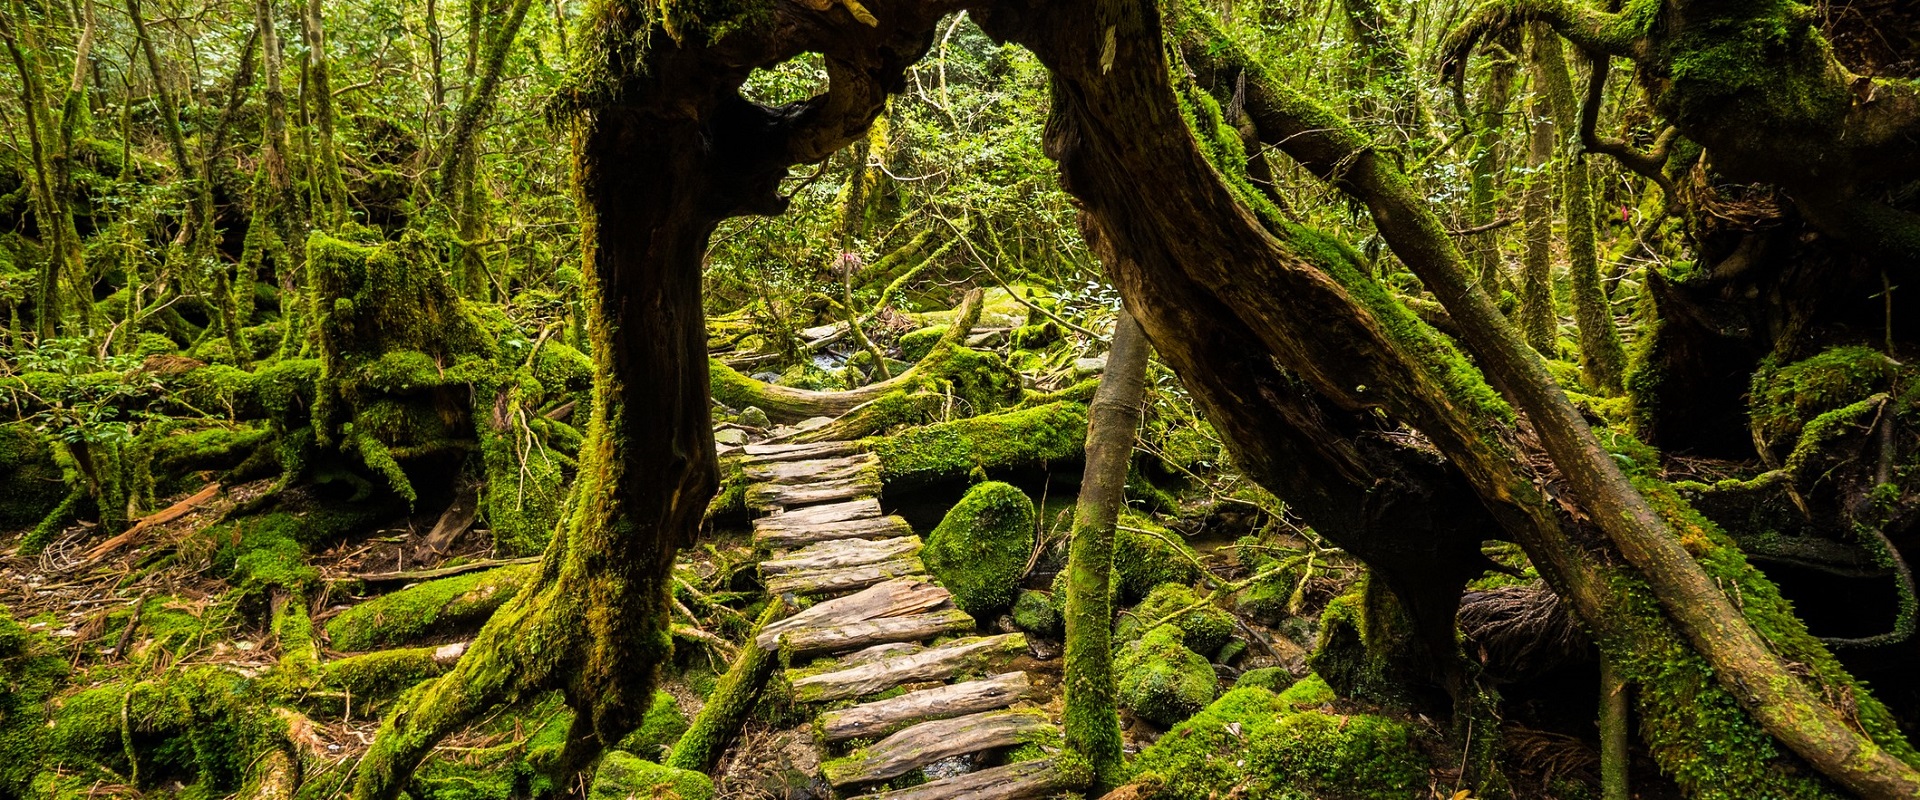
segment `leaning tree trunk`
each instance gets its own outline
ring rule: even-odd
[[[929,43],[941,9],[905,4],[887,10],[896,27],[880,33],[791,4],[775,6],[777,38],[743,34],[703,46],[705,31],[676,43],[648,16],[617,5],[602,6],[586,26],[593,40],[581,48],[588,78],[568,95],[582,208],[595,376],[593,410],[568,519],[548,547],[537,577],[489,621],[455,669],[397,703],[358,770],[354,798],[393,799],[435,743],[488,710],[539,691],[560,690],[576,713],[556,769],[563,784],[640,723],[650,704],[658,666],[669,653],[670,574],[676,549],[691,542],[717,484],[701,296],[701,265],[712,232],[723,218],[783,210],[777,187],[792,164],[816,163],[858,136]],[[745,101],[737,92],[752,69],[779,63],[802,51],[822,52],[832,81],[830,91],[803,103],[770,109]],[[638,36],[649,40],[644,61],[630,60],[624,48]]]
[[[1121,733],[1116,708],[1111,646],[1113,612],[1111,586],[1116,518],[1125,500],[1125,485],[1139,421],[1151,349],[1140,326],[1124,307],[1118,312],[1106,369],[1089,409],[1084,471],[1075,512],[1067,570],[1064,732],[1068,746],[1091,762],[1095,776],[1094,792],[1103,792],[1122,781]]]

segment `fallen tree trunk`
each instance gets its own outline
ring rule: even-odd
[[[892,392],[914,388],[931,376],[936,376],[953,349],[964,346],[964,340],[979,321],[983,295],[979,289],[965,294],[956,319],[924,358],[906,371],[893,378],[846,391],[825,392],[796,389],[763,382],[740,373],[717,359],[709,359],[713,398],[733,408],[759,407],[777,422],[794,422],[814,417],[838,417]]]

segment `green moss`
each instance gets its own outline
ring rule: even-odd
[[[1228,692],[1201,713],[1175,727],[1141,754],[1134,765],[1144,783],[1160,787],[1153,797],[1172,799],[1230,795],[1297,800],[1396,800],[1425,794],[1429,766],[1416,746],[1413,730],[1403,723],[1373,715],[1344,716],[1316,711],[1300,711],[1262,687],[1245,687]]]
[[[690,727],[690,721],[680,709],[674,697],[666,692],[656,690],[651,706],[637,729],[619,741],[616,748],[649,761],[663,762],[674,746]]]
[[[1753,375],[1749,410],[1750,420],[1757,437],[1772,448],[1797,438],[1807,425],[1821,415],[1861,401],[1878,392],[1888,391],[1906,370],[1876,350],[1863,347],[1838,347],[1807,359],[1784,366],[1766,363]]]
[[[1180,629],[1173,626],[1162,626],[1119,648],[1115,663],[1117,698],[1137,716],[1163,726],[1171,726],[1191,716],[1213,700],[1217,686],[1217,677],[1209,660],[1184,646]]]
[[[1338,699],[1333,689],[1316,673],[1309,674],[1280,693],[1279,701],[1293,708],[1316,708],[1334,703]]]
[[[219,795],[239,788],[268,731],[272,730],[265,699],[254,695],[247,677],[220,667],[204,666],[169,672],[153,680],[112,682],[63,697],[46,730],[48,760],[41,765],[49,770],[106,771],[119,776],[139,775],[139,786],[159,786],[171,781],[197,785],[202,790]]]
[[[947,326],[928,326],[904,333],[899,338],[897,344],[902,359],[908,361],[919,361],[929,353],[945,332]]]
[[[47,517],[69,494],[63,471],[55,461],[53,449],[41,434],[26,423],[0,423],[0,482],[8,487],[5,497],[0,499],[0,530],[13,530],[32,525]]]
[[[535,572],[538,564],[511,566],[424,582],[357,605],[327,621],[326,630],[333,648],[346,651],[358,651],[409,643],[436,632],[478,627],[527,582]]]
[[[1014,603],[1011,614],[1015,625],[1028,633],[1056,639],[1062,635],[1064,626],[1062,610],[1056,607],[1053,594],[1036,590],[1022,590]]]
[[[379,651],[335,660],[325,664],[322,672],[326,683],[350,692],[357,714],[364,708],[371,708],[400,694],[423,680],[443,674],[448,666],[435,658],[436,647],[422,647]]]
[[[634,798],[655,798],[659,800],[711,800],[716,796],[711,779],[699,773],[664,766],[646,761],[626,752],[612,750],[604,756],[594,778],[589,794],[590,800],[630,800]]]
[[[1387,706],[1406,707],[1414,702],[1413,687],[1428,683],[1432,661],[1427,649],[1414,638],[1410,621],[1396,597],[1380,583],[1368,577],[1356,583],[1348,592],[1330,602],[1321,614],[1318,643],[1308,661],[1315,673],[1344,697],[1357,698]]]
[[[1143,628],[1175,614],[1167,624],[1180,629],[1184,643],[1192,650],[1203,655],[1216,654],[1231,638],[1236,628],[1232,616],[1186,584],[1170,583],[1155,588],[1135,607],[1121,616],[1116,627],[1116,640],[1124,643],[1142,638],[1148,631]]]
[[[1114,572],[1114,591],[1122,602],[1137,602],[1158,586],[1170,583],[1191,584],[1200,578],[1198,556],[1180,535],[1160,525],[1151,518],[1130,510],[1123,510],[1119,515],[1115,537]]]
[[[30,631],[15,621],[4,606],[0,606],[0,795],[15,797],[27,796],[35,774],[46,760],[48,703],[65,681],[68,674],[68,663],[56,647],[43,636]]]
[[[1231,688],[1236,689],[1252,687],[1262,688],[1277,694],[1285,691],[1298,683],[1291,672],[1282,667],[1265,667],[1246,671],[1239,676]]]
[[[1017,595],[1018,586],[1035,543],[1035,513],[1033,504],[1020,489],[1004,483],[990,482],[973,486],[928,536],[922,557],[930,573],[953,594],[956,606],[980,619],[1010,607]]]
[[[1059,402],[1035,407],[923,426],[892,435],[864,440],[864,444],[881,458],[881,476],[890,488],[918,486],[966,479],[977,472],[991,474],[1056,462],[1070,462],[1082,457],[1086,434],[1087,406],[1072,402]]]

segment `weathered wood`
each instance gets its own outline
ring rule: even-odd
[[[877,495],[882,486],[877,473],[867,472],[851,478],[838,481],[811,483],[798,485],[773,483],[756,484],[748,487],[745,497],[746,506],[758,510],[773,510],[855,499]]]
[[[936,647],[897,657],[888,657],[825,673],[802,676],[789,672],[795,700],[803,702],[822,702],[864,696],[906,683],[946,679],[963,669],[979,665],[996,655],[1021,652],[1028,645],[1022,634],[1014,633],[956,640]]]
[[[889,779],[942,759],[1015,745],[1051,727],[1044,713],[1037,710],[1024,709],[985,712],[957,718],[927,722],[903,730],[846,757],[822,764],[822,770],[829,783],[837,787]]]
[[[841,456],[858,451],[860,446],[857,442],[832,441],[826,442],[799,444],[749,444],[742,447],[746,455],[745,465],[750,466],[787,461],[797,461]]]
[[[780,558],[763,561],[759,566],[763,575],[830,570],[871,564],[915,554],[922,550],[922,540],[915,535],[881,540],[840,540],[817,543],[784,555]]]
[[[882,583],[855,594],[822,602],[781,621],[765,626],[755,640],[760,647],[772,649],[782,634],[804,628],[830,627],[834,625],[915,614],[950,605],[951,594],[945,589],[930,582],[918,580],[896,580]]]
[[[826,742],[879,735],[898,725],[952,717],[1006,708],[1024,697],[1032,689],[1028,673],[1016,671],[997,675],[986,679],[926,689],[846,709],[827,712],[819,717],[817,727]]]
[[[925,574],[925,567],[921,559],[916,555],[891,559],[887,561],[853,567],[814,571],[793,572],[764,576],[763,580],[767,591],[774,594],[791,592],[799,594],[816,594],[842,592],[865,588],[881,582],[897,578]]]
[[[838,523],[877,517],[882,514],[878,498],[868,497],[845,502],[813,506],[774,513],[754,520],[755,532],[765,530],[798,530],[829,523]]]
[[[96,545],[85,553],[79,565],[91,564],[125,545],[138,539],[152,529],[184,516],[218,495],[222,487],[218,482],[208,484],[196,493],[161,510],[141,518],[124,532]]]
[[[844,668],[874,662],[889,658],[898,658],[925,651],[927,646],[916,642],[896,642],[875,645],[853,652],[839,658],[837,663]]]
[[[768,527],[756,529],[753,541],[756,547],[772,550],[783,550],[823,541],[858,538],[863,539],[889,538],[912,534],[911,526],[900,516],[885,516],[850,520],[795,527]]]
[[[943,634],[971,630],[977,625],[972,616],[956,608],[948,608],[927,613],[849,623],[828,627],[804,628],[787,632],[778,636],[781,648],[791,656],[848,650],[880,643],[920,641]]]
[[[838,480],[857,476],[862,472],[877,468],[880,460],[876,454],[862,452],[844,456],[824,459],[764,463],[743,467],[743,474],[749,481],[788,484],[794,484]]]
[[[1063,769],[1051,758],[1021,762],[969,773],[898,790],[863,796],[855,800],[1005,800],[1027,800],[1051,796],[1056,793],[1079,788],[1071,771]]]

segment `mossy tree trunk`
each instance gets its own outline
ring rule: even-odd
[[[470,76],[470,86],[442,148],[435,186],[437,194],[453,207],[460,240],[457,273],[465,296],[486,299],[492,294],[480,242],[486,231],[484,193],[480,184],[477,139],[497,93],[508,59],[532,0],[514,0],[498,25],[471,30],[477,63],[471,65],[478,73]]]
[[[1519,325],[1528,344],[1544,358],[1558,357],[1558,316],[1555,308],[1552,274],[1552,201],[1554,144],[1557,139],[1556,121],[1544,92],[1536,85],[1528,106],[1528,122],[1527,181],[1523,191],[1521,218],[1524,240]],[[1538,38],[1533,38],[1528,48],[1537,47]]]
[[[302,36],[306,46],[305,79],[303,86],[303,103],[312,115],[311,125],[316,142],[308,156],[311,167],[309,193],[312,219],[322,228],[333,228],[347,220],[347,192],[335,140],[334,109],[325,31],[324,0],[306,0],[301,5]]]
[[[1103,792],[1123,781],[1122,743],[1115,701],[1112,646],[1114,536],[1118,514],[1125,501],[1125,485],[1138,428],[1151,349],[1138,322],[1123,307],[1117,315],[1106,368],[1090,405],[1085,468],[1076,505],[1069,555],[1065,620],[1066,624],[1063,727],[1068,746],[1091,762],[1095,776],[1094,792]]]
[[[775,5],[769,26],[703,46],[708,34],[679,28],[686,41],[674,41],[649,15],[619,4],[598,7],[580,43],[581,81],[569,93],[577,176],[586,217],[583,229],[595,374],[593,411],[568,518],[547,549],[537,577],[487,623],[454,670],[398,702],[358,770],[354,796],[360,800],[393,799],[434,743],[493,707],[543,691],[559,690],[576,713],[557,767],[565,786],[602,751],[639,725],[652,700],[656,669],[669,653],[670,572],[677,549],[691,541],[717,484],[701,297],[701,262],[714,226],[727,217],[783,210],[777,186],[793,164],[817,163],[859,136],[928,45],[941,10],[903,3],[882,8],[892,22],[884,32],[790,4]],[[752,68],[780,63],[805,49],[825,54],[830,91],[800,104],[769,109],[746,101],[738,91]],[[628,49],[637,38],[646,41],[644,60]]]
[[[1518,71],[1517,45],[1508,37],[1506,54],[1489,67],[1478,96],[1479,104],[1472,115],[1473,145],[1469,162],[1471,177],[1469,200],[1469,222],[1476,227],[1495,223],[1498,205],[1497,174],[1514,84]],[[1481,287],[1491,296],[1499,297],[1510,281],[1504,272],[1500,234],[1494,229],[1468,240],[1470,252],[1478,265]]]
[[[1384,112],[1399,127],[1406,142],[1420,141],[1428,136],[1432,123],[1432,115],[1420,93],[1420,84],[1414,78],[1409,43],[1400,23],[1380,0],[1341,0],[1349,38],[1357,58],[1354,67],[1365,86],[1376,87],[1386,106]]]
[[[93,16],[89,13],[76,47],[74,79],[64,100],[57,126],[50,120],[39,42],[29,26],[25,4],[15,0],[0,24],[0,39],[4,39],[20,79],[20,95],[27,131],[32,176],[29,195],[42,237],[48,241],[50,253],[40,270],[34,297],[37,335],[51,339],[62,327],[65,316],[60,286],[62,276],[75,283],[85,278],[84,253],[73,223],[70,166],[74,130],[85,111],[85,76],[93,35]],[[75,291],[74,303],[84,303],[81,292]]]
[[[1545,25],[1536,25],[1531,40],[1530,63],[1539,91],[1546,99],[1553,121],[1552,132],[1562,157],[1559,167],[1565,243],[1567,248],[1570,294],[1580,345],[1580,362],[1584,379],[1594,391],[1611,395],[1620,394],[1626,366],[1625,352],[1601,278],[1596,239],[1591,180],[1581,139],[1571,77],[1559,37]]]

